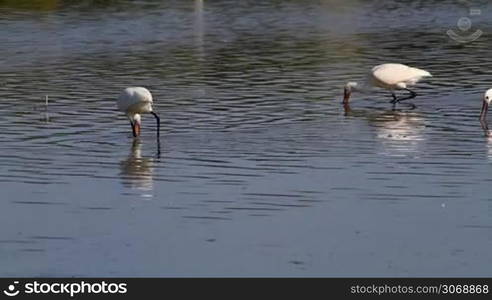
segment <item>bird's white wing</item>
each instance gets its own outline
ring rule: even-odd
[[[128,110],[132,107],[137,106],[144,104],[152,104],[153,101],[151,93],[145,88],[141,87],[131,87],[125,89],[120,95],[118,99],[117,104],[119,110],[124,111]]]
[[[389,63],[376,66],[372,69],[371,74],[372,78],[376,81],[376,85],[382,85],[386,87],[390,87],[395,86],[400,83],[404,83],[413,84],[423,77],[430,77],[431,75],[429,72],[421,69],[411,67],[401,64],[391,64]]]

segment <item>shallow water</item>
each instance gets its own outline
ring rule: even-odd
[[[204,1],[118,1],[71,4],[54,1],[0,1],[0,96],[0,185],[3,189],[0,204],[0,276],[491,276],[492,242],[492,138],[488,138],[478,122],[482,94],[490,85],[490,4],[476,2],[482,15],[469,16],[468,8],[455,1]],[[434,76],[414,89],[420,95],[412,102],[417,108],[402,104],[392,110],[387,93],[355,94],[349,111],[340,105],[344,83],[362,77],[372,65],[394,61],[428,69]],[[153,116],[144,116],[142,137],[134,141],[128,121],[116,110],[115,99],[126,86],[145,86],[152,91],[162,123],[160,143],[156,142]],[[445,34],[449,28],[465,37],[479,29],[485,33],[472,43],[458,43]],[[474,26],[465,32],[456,27],[457,20],[468,15]]]

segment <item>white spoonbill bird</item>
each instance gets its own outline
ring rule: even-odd
[[[388,63],[384,64],[378,65],[371,69],[365,82],[360,85],[355,82],[348,82],[345,86],[343,103],[347,105],[349,101],[352,91],[363,91],[373,87],[377,87],[389,90],[393,98],[391,103],[395,104],[403,100],[415,98],[418,95],[407,87],[417,84],[416,83],[424,77],[432,77],[432,75],[427,71],[420,69],[407,66],[402,64]],[[397,98],[394,92],[396,90],[405,90],[409,92],[409,96],[401,98]]]
[[[482,107],[480,115],[480,119],[481,121],[485,121],[487,116],[488,110],[488,108],[492,100],[492,89],[488,89],[490,90],[487,90],[484,96]]]
[[[152,107],[153,101],[152,95],[149,90],[143,87],[129,87],[124,90],[120,95],[117,102],[118,109],[126,114],[131,124],[134,138],[140,136],[141,126],[141,114],[145,113],[149,113],[153,115],[156,119],[157,123],[157,136],[159,139],[160,123],[160,119],[158,115],[154,112]]]

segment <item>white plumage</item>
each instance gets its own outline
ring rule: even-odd
[[[129,87],[124,90],[120,95],[118,99],[117,105],[119,110],[125,112],[128,116],[129,114],[144,113],[149,113],[152,111],[152,107],[153,101],[152,96],[149,90],[143,87]]]
[[[432,76],[428,71],[400,64],[390,63],[386,63],[373,67],[370,72],[366,81],[360,86],[355,82],[350,82],[346,84],[344,92],[344,104],[348,104],[349,99],[352,91],[367,89],[367,87],[377,87],[389,90],[393,97],[392,103],[396,103],[403,100],[414,98],[417,94],[407,88],[413,86],[423,78]],[[410,96],[398,99],[394,93],[395,90],[406,90],[410,92]]]
[[[480,115],[480,119],[481,121],[485,121],[487,116],[489,106],[492,100],[492,89],[488,89],[490,90],[487,90],[484,96],[483,101],[482,107]]]
[[[431,74],[427,71],[420,69],[411,67],[401,64],[393,64],[389,63],[376,66],[371,70],[371,77],[373,81],[376,86],[388,89],[402,89],[407,88],[407,86],[415,85],[421,78],[426,77],[431,77]]]
[[[160,120],[157,114],[153,112],[153,99],[152,95],[149,90],[143,87],[129,87],[124,90],[120,95],[117,102],[117,106],[120,111],[124,112],[129,119],[131,124],[134,137],[140,136],[141,124],[141,114],[145,113],[149,113],[153,114],[157,121],[157,133],[159,138]]]

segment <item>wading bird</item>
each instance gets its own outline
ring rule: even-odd
[[[480,119],[481,121],[485,121],[487,116],[488,110],[489,105],[492,100],[492,89],[490,89],[486,91],[486,92],[483,99],[482,107],[480,115]]]
[[[145,88],[141,87],[129,87],[124,90],[120,95],[117,102],[118,109],[126,114],[131,124],[134,137],[139,137],[141,130],[141,114],[145,113],[149,113],[153,115],[156,119],[157,125],[157,138],[159,138],[160,126],[160,119],[158,115],[154,112],[152,108],[153,100],[150,91]]]
[[[364,91],[369,89],[372,87],[377,87],[389,90],[393,98],[393,99],[390,103],[395,104],[403,100],[415,98],[418,95],[407,87],[417,84],[416,83],[424,77],[432,77],[432,75],[427,71],[420,69],[407,66],[402,64],[386,63],[373,67],[366,80],[366,81],[361,84],[354,82],[348,82],[345,86],[343,104],[348,105],[351,94],[354,91]],[[395,94],[394,90],[405,90],[411,94],[406,97],[398,98]]]

